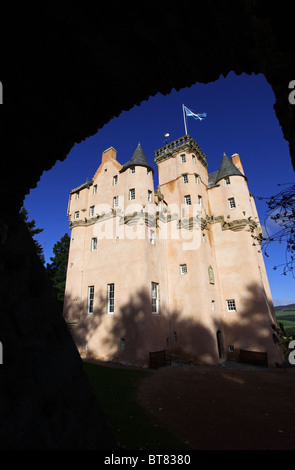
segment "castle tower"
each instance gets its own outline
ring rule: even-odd
[[[223,154],[219,170],[208,174],[207,158],[195,141],[188,134],[155,151],[155,162],[159,168],[159,187],[154,191],[153,171],[139,143],[131,158],[123,166],[118,162],[116,150],[112,147],[103,152],[101,163],[93,178],[70,192],[68,214],[72,231],[67,275],[64,314],[81,355],[91,355],[100,359],[140,365],[149,365],[149,352],[167,349],[176,357],[189,358],[203,363],[216,364],[231,358],[235,359],[241,349],[267,352],[270,365],[281,361],[280,349],[273,341],[271,324],[276,323],[263,258],[253,239],[261,230],[253,196],[249,192],[247,181],[239,155],[235,154],[230,158]]]

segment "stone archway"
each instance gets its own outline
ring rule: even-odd
[[[1,380],[0,399],[9,413],[1,412],[0,448],[86,448],[107,449],[115,446],[111,431],[82,371],[80,359],[68,333],[25,227],[16,217],[25,196],[37,183],[43,171],[50,169],[56,161],[65,159],[74,144],[94,134],[115,116],[157,93],[167,94],[174,88],[178,90],[198,82],[207,83],[229,73],[263,73],[272,87],[276,98],[275,111],[290,149],[290,155],[295,168],[295,127],[294,108],[289,102],[289,82],[295,78],[295,55],[286,33],[291,30],[291,15],[278,1],[250,0],[212,0],[198,3],[193,12],[189,1],[134,4],[129,9],[124,2],[107,2],[102,13],[100,6],[84,6],[82,10],[73,4],[70,9],[59,2],[51,2],[38,11],[31,12],[27,4],[18,6],[18,11],[3,12],[0,42],[3,60],[0,79],[3,85],[3,105],[0,110],[3,121],[1,138],[5,151],[2,163],[0,227],[1,253],[0,265],[1,311],[0,341],[3,346],[3,362],[0,366]]]

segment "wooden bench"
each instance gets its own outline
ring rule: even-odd
[[[268,361],[267,352],[261,352],[255,351],[243,350],[241,349],[239,353],[239,359],[238,357],[239,362],[244,363],[252,364],[255,365],[259,365],[268,367]]]
[[[161,350],[161,351],[150,352],[149,354],[150,358],[150,368],[157,368],[162,366],[171,365],[171,360],[170,356],[167,355],[165,350]]]

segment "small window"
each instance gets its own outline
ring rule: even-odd
[[[125,338],[121,338],[120,341],[120,350],[125,350]]]
[[[114,312],[114,283],[112,283],[107,285],[107,313],[109,314],[113,314]]]
[[[212,311],[215,311],[216,309],[216,304],[215,300],[212,300],[211,303],[211,307]]]
[[[116,176],[113,176],[113,185],[117,185],[118,181],[118,175],[114,175]]]
[[[97,185],[96,183],[93,187],[93,194],[96,194],[97,192]]]
[[[148,167],[147,169],[147,174],[148,176],[151,172],[151,171]]]
[[[214,274],[212,266],[209,266],[208,269],[209,283],[211,284],[215,284],[214,278]]]
[[[94,286],[89,286],[88,289],[88,295],[87,312],[89,314],[93,314],[93,310],[94,296]]]
[[[202,237],[203,243],[206,243],[206,234],[204,233],[203,232]]]
[[[198,174],[195,174],[195,183],[199,184],[200,183],[200,179]]]
[[[183,275],[187,274],[187,266],[186,264],[182,264],[181,266],[180,264],[180,273]]]
[[[234,198],[230,198],[228,200],[230,210],[231,209],[236,207],[235,199]]]
[[[129,190],[129,200],[134,200],[135,198],[135,188],[133,188]]]
[[[131,168],[130,166],[129,172],[131,173],[135,173],[135,168],[133,165]]]
[[[198,195],[198,203],[201,208],[203,204],[202,200],[202,196]]]
[[[79,191],[75,193],[75,199],[79,199]]]
[[[186,156],[187,155],[183,154],[179,157],[181,157],[181,162],[184,163],[186,162]]]
[[[184,196],[185,205],[191,205],[191,196],[189,195],[185,195],[187,196]]]
[[[79,217],[79,211],[76,211],[74,214],[74,219],[78,219]]]
[[[234,352],[235,349],[233,345],[229,345],[228,347],[228,351],[230,352]]]
[[[97,238],[95,237],[91,239],[91,251],[96,251],[97,249]]]
[[[227,177],[225,179],[225,184],[228,185],[230,184],[230,179],[231,178]]]
[[[113,196],[113,208],[117,208],[119,204],[119,197],[117,194],[114,198]]]
[[[151,286],[152,304],[152,313],[157,314],[159,313],[159,284],[154,282],[153,281]]]
[[[196,161],[196,156],[194,155],[192,155],[192,161],[195,165]]]
[[[177,332],[175,331],[174,330],[173,335],[174,342],[177,342]]]
[[[154,230],[150,230],[150,237],[149,239],[151,244],[154,245],[155,243],[155,232]]]
[[[229,299],[231,300],[226,300],[227,306],[227,311],[231,312],[232,311],[236,311],[236,307],[235,300],[233,299]]]
[[[148,190],[148,201],[151,202],[152,202],[152,191]]]
[[[89,210],[89,216],[92,217],[94,216],[94,206],[91,206]]]
[[[188,174],[184,174],[182,177],[183,184],[184,183],[188,183]]]

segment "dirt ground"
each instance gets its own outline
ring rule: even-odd
[[[283,368],[265,368],[226,362],[223,366],[184,365],[176,364],[153,371],[141,382],[138,392],[138,401],[157,422],[180,438],[194,449],[207,450],[295,450],[295,366]]]

